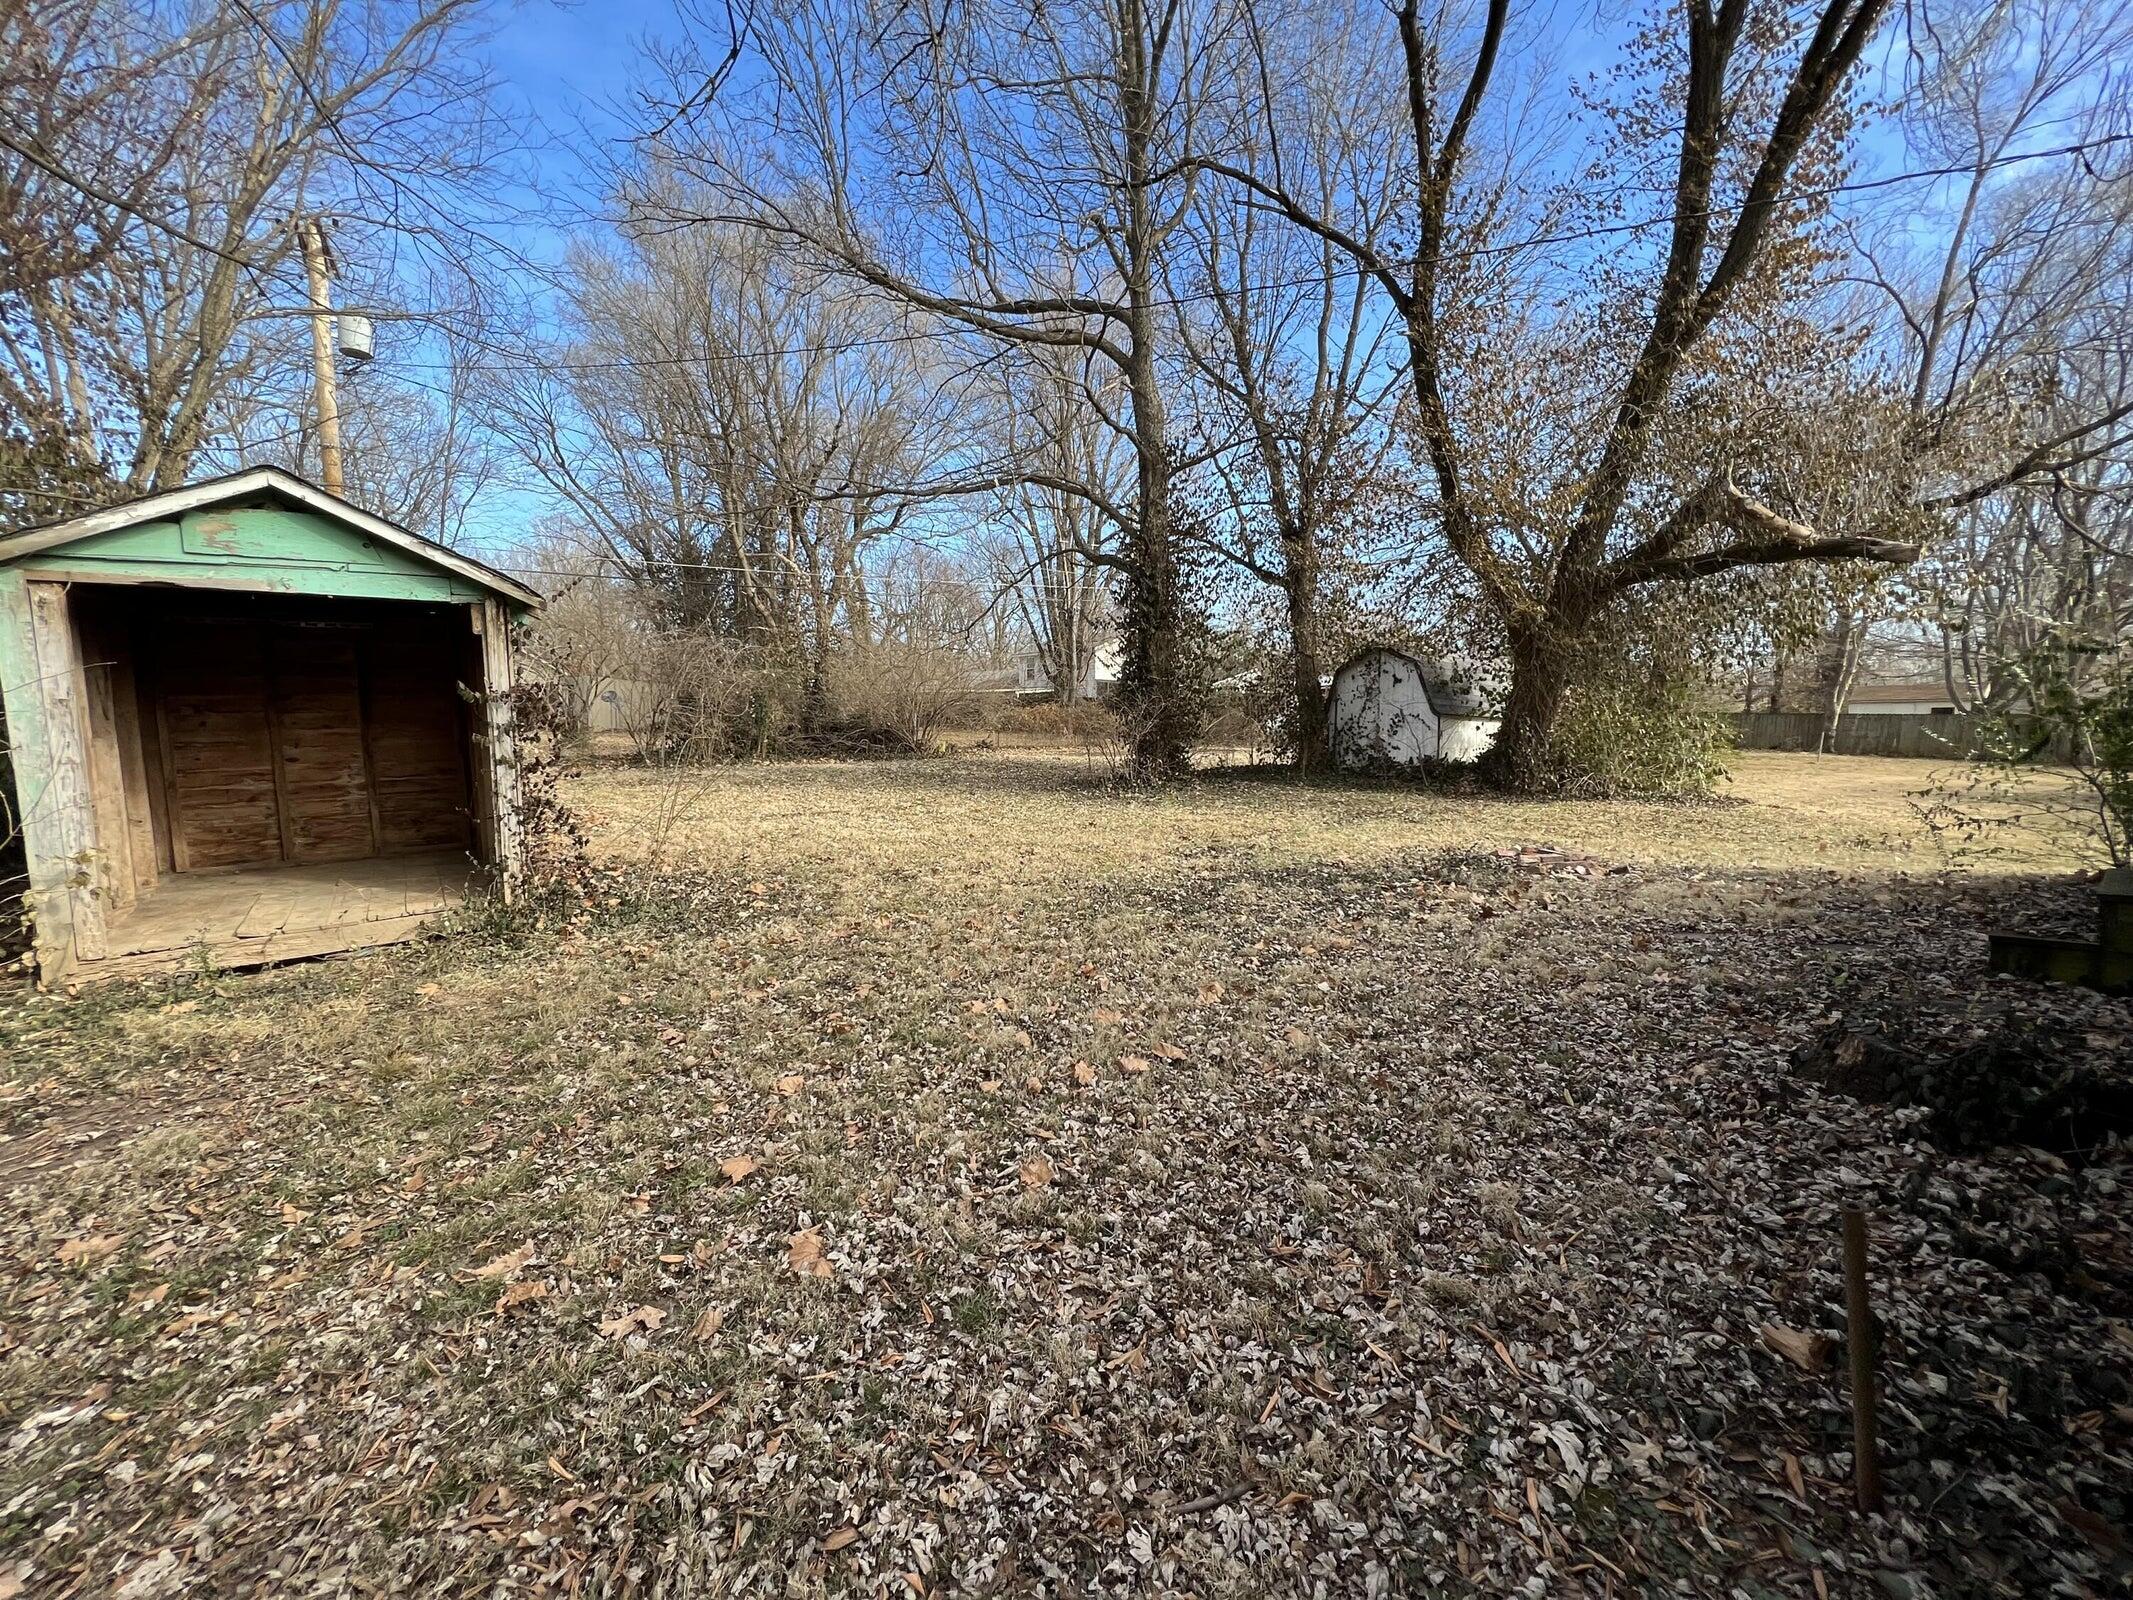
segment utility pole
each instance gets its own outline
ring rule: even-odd
[[[303,215],[296,221],[306,265],[312,314],[312,345],[314,376],[314,403],[318,421],[323,488],[336,497],[344,493],[343,460],[334,364],[328,251],[323,228],[316,215]]]

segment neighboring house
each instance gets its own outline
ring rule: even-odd
[[[1333,756],[1340,765],[1353,768],[1411,764],[1430,759],[1471,762],[1491,745],[1500,722],[1486,715],[1487,704],[1477,673],[1451,661],[1427,661],[1389,647],[1370,647],[1349,658],[1333,675],[1329,706],[1329,727]]]
[[[35,956],[43,983],[149,970],[195,959],[236,967],[392,942],[459,901],[478,862],[512,894],[523,858],[517,746],[508,697],[515,680],[511,623],[541,603],[519,582],[274,468],[258,468],[0,537],[0,675],[27,851]]]
[[[1054,698],[1055,690],[1051,674],[1040,653],[1032,649],[1017,656],[1009,667],[979,674],[972,685],[977,692],[1012,693],[1022,699],[1041,700]],[[1075,698],[1087,701],[1103,699],[1114,689],[1120,678],[1123,660],[1122,646],[1114,640],[1096,647],[1075,688]]]
[[[1844,708],[1849,715],[1954,715],[1958,709],[1943,681],[1937,679],[1858,684],[1852,689]]]

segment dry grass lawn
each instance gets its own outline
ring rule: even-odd
[[[1052,882],[1168,870],[1212,851],[1267,868],[1287,862],[1379,861],[1431,850],[1485,850],[1536,840],[1638,864],[1693,867],[1937,872],[1952,864],[1918,813],[1938,768],[1918,761],[1739,752],[1718,803],[1686,806],[1634,802],[1525,802],[1482,796],[1452,798],[1395,786],[1298,787],[1225,771],[1154,795],[1118,794],[1102,784],[1104,769],[1078,749],[1054,746],[910,765],[885,782],[881,765],[862,763],[708,769],[682,778],[612,767],[577,792],[602,850],[620,859],[724,869],[752,863],[774,872],[829,872],[861,889],[915,870],[1022,894]],[[2016,827],[1964,848],[1954,864],[2006,870],[2064,870],[2081,860],[2074,840]]]
[[[0,1003],[0,1170],[8,1187],[0,1302],[0,1594],[96,1594],[1529,1593],[2028,1593],[2113,1583],[2132,1409],[2123,1146],[2074,1165],[2021,1150],[1953,1156],[1924,1142],[1916,1116],[1823,1092],[1787,1069],[1794,1048],[1866,1003],[2061,1030],[2108,1056],[2133,1037],[2127,1004],[1983,977],[1985,926],[2082,917],[2067,841],[2011,840],[1991,875],[1951,873],[1910,806],[1919,764],[1744,755],[1727,802],[1699,807],[1525,803],[1219,774],[1147,796],[1106,791],[1073,752],[655,773],[600,767],[570,785],[603,868],[583,895],[510,916],[474,913],[458,937],[355,960]],[[1760,1330],[1839,1331],[1834,1219],[1850,1200],[1875,1207],[1889,1394],[1889,1511],[1853,1517],[1841,1364],[1788,1362]],[[1529,843],[1572,852],[1551,868],[1493,855]]]

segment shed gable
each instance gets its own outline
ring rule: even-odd
[[[84,535],[22,557],[18,563],[27,573],[89,582],[168,583],[295,594],[460,603],[482,601],[484,587],[333,518],[299,508],[219,506],[187,511],[177,516]]]

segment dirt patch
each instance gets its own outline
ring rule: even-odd
[[[147,1135],[181,1132],[199,1124],[208,1113],[198,1104],[160,1104],[139,1100],[113,1100],[91,1105],[63,1105],[19,1119],[21,1124],[0,1136],[0,1192],[46,1185],[67,1177],[84,1164],[111,1156],[131,1140]]]

